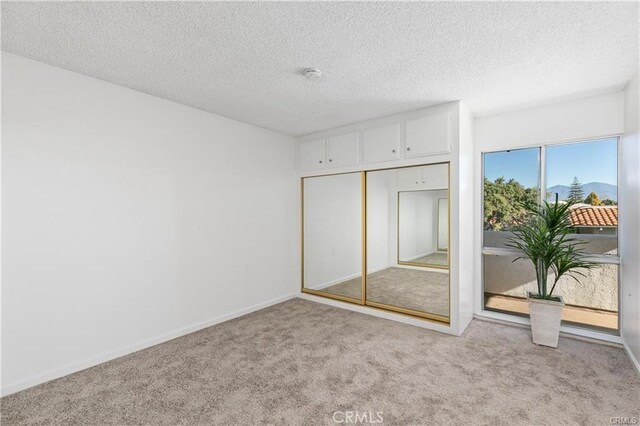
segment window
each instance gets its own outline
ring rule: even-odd
[[[484,238],[485,246],[496,247],[503,247],[511,234],[509,229],[526,218],[525,204],[534,205],[539,202],[540,194],[539,188],[540,148],[532,148],[528,149],[514,150],[484,154]]]
[[[584,271],[578,282],[570,278],[561,280],[554,294],[563,295],[566,305],[563,315],[563,323],[618,332],[618,271],[619,265],[617,232],[618,224],[617,205],[618,201],[617,174],[618,142],[617,138],[487,153],[483,154],[484,185],[483,192],[483,280],[485,309],[526,316],[528,312],[527,293],[536,289],[536,280],[533,265],[527,260],[514,261],[519,253],[506,246],[512,227],[526,219],[526,210],[523,205],[537,205],[542,200],[574,203],[570,215],[576,233],[571,236],[583,242],[591,260],[599,264],[596,268]]]
[[[617,232],[618,222],[617,193],[617,138],[597,141],[551,146],[546,148],[546,196],[549,201],[554,201],[556,194],[560,200],[569,200],[577,203],[571,214],[571,219],[576,228],[576,237],[585,242],[585,248],[589,253],[609,255],[617,255]]]

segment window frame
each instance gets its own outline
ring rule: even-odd
[[[498,313],[512,317],[529,318],[529,315],[522,315],[489,309],[485,309],[485,280],[484,255],[501,256],[517,256],[522,253],[514,248],[484,246],[484,227],[485,223],[484,210],[484,197],[485,155],[489,154],[537,148],[539,152],[538,159],[538,202],[539,206],[546,197],[546,180],[547,170],[546,151],[548,147],[554,147],[564,145],[589,143],[611,139],[616,139],[616,197],[619,207],[620,203],[620,189],[621,135],[616,134],[602,137],[579,139],[569,141],[535,144],[513,148],[506,148],[484,151],[480,152],[481,159],[480,194],[480,227],[481,231],[480,238],[480,313]],[[618,317],[616,330],[606,330],[584,324],[562,322],[562,328],[585,330],[589,332],[595,332],[609,335],[620,336],[621,324],[621,285],[620,276],[622,254],[620,250],[619,234],[620,224],[619,220],[617,229],[616,242],[617,254],[590,254],[585,256],[586,260],[601,264],[613,264],[618,265],[617,281]]]

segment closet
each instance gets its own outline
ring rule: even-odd
[[[474,224],[474,175],[482,169],[472,145],[472,115],[460,101],[358,123],[300,137],[297,146],[297,160],[301,189],[300,205],[301,251],[301,297],[457,335],[472,321],[474,304],[480,307],[482,290],[474,287],[474,263],[482,261],[474,251],[479,225]]]
[[[449,163],[427,165],[308,177],[302,178],[303,208],[303,257],[302,292],[412,315],[448,324],[450,316],[449,243]],[[403,178],[408,174],[427,176],[430,183],[407,188]]]

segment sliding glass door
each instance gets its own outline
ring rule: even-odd
[[[618,331],[618,277],[619,261],[617,235],[618,220],[617,207],[618,200],[617,177],[618,138],[607,139],[487,153],[483,154],[483,277],[485,309],[524,316],[528,315],[527,293],[536,289],[536,279],[533,265],[527,260],[515,260],[519,253],[506,246],[513,226],[527,219],[525,205],[537,205],[544,199],[550,202],[572,202],[570,217],[575,230],[571,237],[581,241],[591,260],[598,263],[596,268],[582,271],[577,280],[567,277],[561,279],[555,293],[563,296],[566,304],[563,316],[563,323],[614,332]]]

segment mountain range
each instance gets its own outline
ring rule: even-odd
[[[617,186],[611,184],[600,182],[590,182],[582,185],[584,196],[587,197],[591,192],[595,192],[598,196],[600,200],[609,199],[617,201]],[[559,200],[564,200],[568,197],[569,191],[569,185],[556,185],[547,189],[547,193],[559,193]]]

